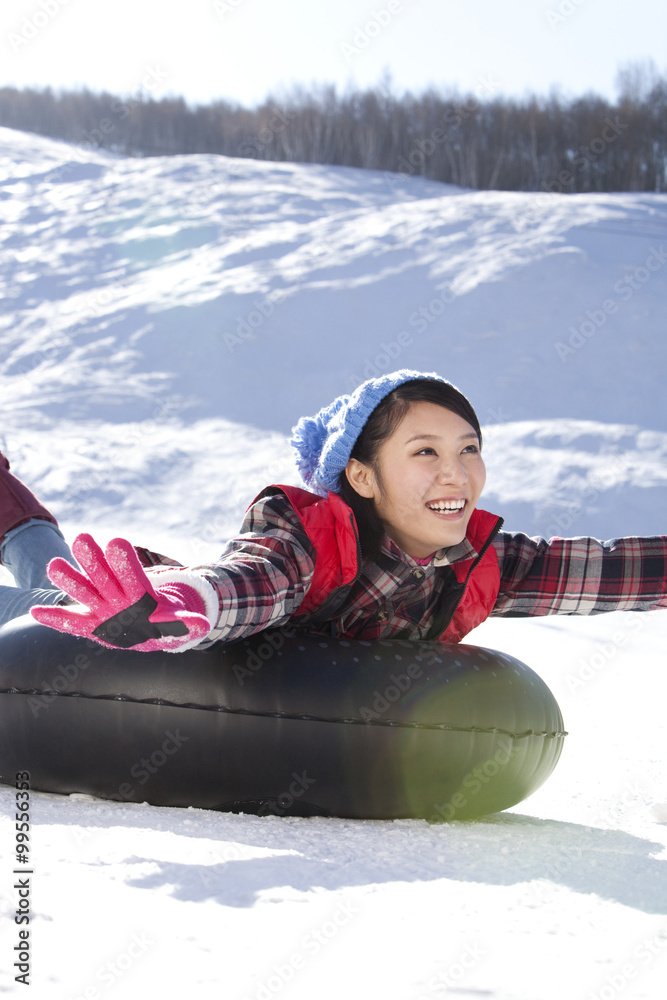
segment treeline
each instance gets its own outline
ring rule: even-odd
[[[0,125],[132,156],[211,153],[268,160],[354,166],[423,177],[476,189],[576,192],[640,191],[662,192],[667,189],[667,79],[627,72],[615,103],[592,94],[568,101],[555,95],[520,100],[492,95],[490,85],[471,96],[444,95],[434,91],[397,97],[383,87],[340,95],[332,88],[294,90],[287,99],[266,101],[262,106],[248,110],[223,101],[190,108],[183,99],[140,96],[127,100],[105,93],[0,88]]]

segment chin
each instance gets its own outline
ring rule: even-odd
[[[466,538],[466,528],[461,528],[455,532],[451,532],[448,536],[448,538],[445,542],[440,544],[440,547],[449,547],[460,544]]]

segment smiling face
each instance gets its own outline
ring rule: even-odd
[[[472,426],[458,414],[434,403],[421,401],[413,403],[394,431],[380,446],[375,463],[371,466],[351,458],[346,470],[349,481],[357,493],[374,501],[375,511],[387,534],[405,552],[413,558],[425,558],[437,550],[457,544],[464,539],[469,520],[484,486],[486,475],[477,434]]]

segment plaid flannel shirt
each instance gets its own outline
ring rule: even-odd
[[[500,590],[491,616],[536,616],[552,614],[588,615],[617,610],[644,611],[667,607],[667,537],[632,537],[601,541],[586,537],[547,540],[500,530],[493,541],[500,567]],[[247,513],[239,536],[231,540],[216,563],[190,568],[202,574],[217,589],[221,614],[202,647],[218,641],[232,642],[268,628],[278,628],[293,620],[313,578],[315,552],[298,516],[282,493],[256,500]],[[365,560],[342,608],[333,619],[318,618],[317,610],[303,622],[310,631],[369,640],[392,638],[421,639],[428,634],[443,591],[453,580],[452,564],[473,554],[469,541],[437,553],[427,566],[415,562],[386,536],[378,560]],[[138,548],[144,566],[173,564],[173,560]]]

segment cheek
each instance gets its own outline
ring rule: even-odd
[[[376,477],[376,488],[375,499],[376,507],[385,517],[400,516],[407,512],[413,513],[415,504],[420,500],[422,493],[418,484],[413,481],[404,467],[396,467],[387,462],[382,469],[380,476]]]
[[[476,483],[478,493],[481,494],[485,485],[486,481],[486,470],[484,462],[480,460],[480,467],[477,478]]]

